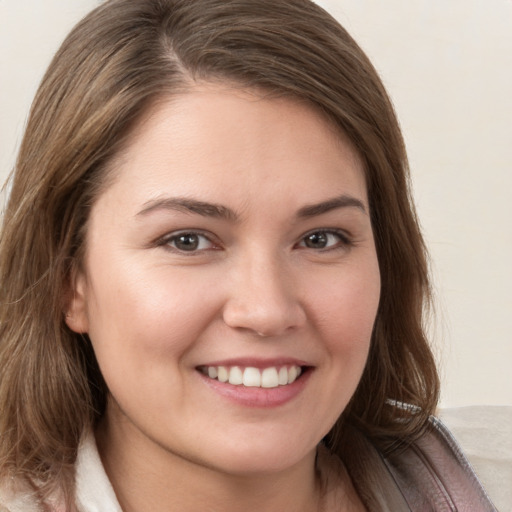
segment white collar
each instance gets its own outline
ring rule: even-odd
[[[81,512],[122,512],[114,491],[102,464],[98,451],[93,431],[88,434],[84,435],[79,445],[76,463],[76,500],[78,508]]]

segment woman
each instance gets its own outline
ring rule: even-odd
[[[350,36],[323,10],[306,0],[109,0],[74,28],[56,55],[37,93],[16,167],[1,240],[0,387],[0,503],[8,510],[294,510],[495,510],[447,432],[431,417],[438,399],[438,374],[421,323],[429,296],[425,250],[409,194],[406,154],[392,106],[374,69]]]

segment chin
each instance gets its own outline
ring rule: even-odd
[[[217,454],[210,453],[210,465],[225,473],[243,476],[279,473],[290,469],[305,461],[310,457],[314,460],[317,442],[306,446],[302,443],[291,440],[288,435],[286,441],[278,442],[264,442],[261,435],[258,442],[236,441],[232,440],[228,442],[220,443],[216,446],[222,447]]]

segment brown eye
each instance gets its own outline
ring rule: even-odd
[[[193,252],[210,249],[213,247],[213,243],[205,236],[199,233],[189,232],[181,232],[168,237],[165,241],[166,245],[181,252]]]
[[[326,247],[328,243],[328,237],[326,233],[319,232],[315,233],[309,235],[304,239],[306,247],[316,249],[321,249]]]
[[[196,250],[199,246],[199,239],[198,235],[194,234],[183,234],[176,237],[174,241],[174,244],[177,249],[185,251],[192,251]]]
[[[329,241],[326,233],[313,233],[307,236],[304,240],[307,248],[308,247],[311,249],[324,249],[327,245]]]
[[[336,231],[316,231],[308,234],[303,238],[299,246],[318,250],[334,248],[347,245],[349,244],[347,237],[343,234]]]

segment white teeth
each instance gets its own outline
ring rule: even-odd
[[[251,367],[247,367],[244,371],[243,376],[243,385],[247,387],[261,387],[261,374],[259,370]]]
[[[289,369],[288,376],[288,384],[293,383],[296,379],[298,376],[300,369],[300,368],[294,366]]]
[[[288,373],[288,384],[292,383],[300,376],[302,372],[302,368],[297,366],[293,367],[291,367],[289,372]]]
[[[278,384],[280,385],[284,385],[288,384],[288,369],[285,367],[281,367],[283,368],[280,368],[278,376]]]
[[[262,379],[261,386],[265,388],[272,388],[277,387],[279,383],[278,380],[278,373],[275,367],[265,368],[262,373]]]
[[[217,374],[217,379],[221,382],[227,382],[229,378],[228,372],[226,368],[221,366],[219,366],[217,370],[218,376]]]
[[[246,387],[252,387],[273,388],[290,384],[294,382],[300,375],[302,370],[299,366],[294,366],[270,367],[262,369],[251,367],[242,368],[238,366],[229,367],[221,366],[210,366],[202,368],[202,372],[210,378],[215,379],[223,383],[229,382],[232,385],[242,385]]]
[[[232,367],[229,373],[229,383],[233,385],[238,385],[242,384],[243,380],[243,375],[241,369],[238,367]]]

